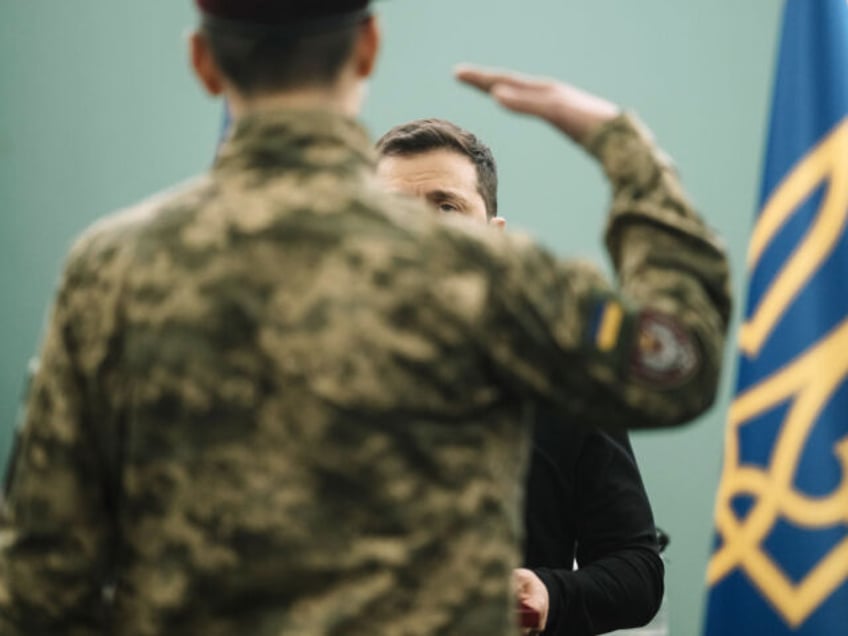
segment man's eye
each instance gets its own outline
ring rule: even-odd
[[[459,208],[455,205],[451,203],[444,202],[437,205],[440,212],[447,213],[454,213],[459,212]]]

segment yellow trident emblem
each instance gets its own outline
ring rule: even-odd
[[[800,626],[848,577],[848,537],[836,546],[796,584],[766,551],[763,544],[780,518],[807,529],[829,528],[848,523],[848,434],[834,444],[833,451],[842,466],[842,479],[836,490],[823,497],[809,497],[795,489],[794,482],[803,451],[818,417],[848,376],[848,318],[785,366],[738,396],[730,410],[726,434],[723,472],[716,505],[716,525],[723,542],[710,561],[706,578],[711,587],[737,569],[745,573],[791,628]],[[740,331],[740,349],[749,358],[757,356],[773,332],[779,320],[836,247],[848,220],[848,117],[795,167],[773,194],[759,218],[753,234],[748,259],[749,270],[753,270],[778,231],[806,199],[822,184],[827,185],[823,202],[810,229]],[[740,462],[739,431],[761,415],[786,402],[788,407],[766,468]],[[730,503],[738,496],[752,497],[755,504],[743,520],[737,517]]]

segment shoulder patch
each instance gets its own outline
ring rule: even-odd
[[[620,339],[624,318],[624,309],[620,304],[614,301],[606,301],[597,305],[590,320],[589,331],[589,337],[591,344],[601,352],[608,353],[617,347]]]
[[[701,363],[699,350],[691,335],[685,330],[671,317],[661,313],[652,311],[644,311],[639,315],[636,327],[636,337],[630,363],[631,373],[634,379],[656,385],[661,388],[674,388],[684,383],[695,375]]]

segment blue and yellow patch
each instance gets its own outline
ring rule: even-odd
[[[696,373],[700,365],[700,351],[691,334],[672,317],[656,311],[646,310],[637,313],[629,310],[614,298],[600,298],[595,300],[589,311],[589,319],[585,337],[585,344],[593,356],[607,359],[622,376],[628,376],[640,383],[659,389],[668,389],[677,387],[691,379]]]
[[[608,353],[616,349],[620,340],[625,314],[624,308],[616,301],[606,301],[597,305],[590,323],[590,340],[600,352]]]

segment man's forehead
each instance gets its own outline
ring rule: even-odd
[[[428,181],[443,181],[443,188],[468,188],[477,189],[477,175],[475,166],[469,158],[458,152],[447,149],[437,149],[414,153],[408,153],[382,156],[378,161],[377,170],[378,176],[386,180],[416,183]]]
[[[449,205],[453,207],[452,211],[479,218],[484,221],[487,215],[485,202],[479,190],[476,167],[470,159],[461,153],[450,150],[439,149],[417,153],[384,156],[378,161],[377,176],[385,188],[398,193],[427,200],[431,204],[440,208]]]

